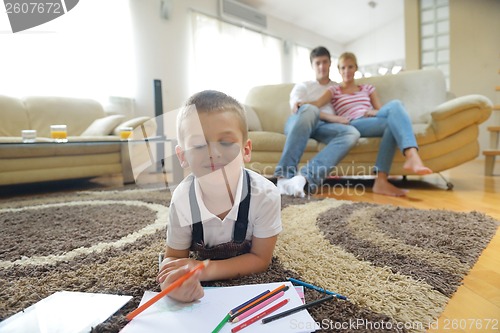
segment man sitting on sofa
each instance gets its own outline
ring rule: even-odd
[[[318,189],[333,167],[337,165],[356,143],[360,136],[359,132],[352,126],[350,126],[347,118],[336,116],[330,102],[321,108],[308,104],[297,107],[299,103],[318,99],[330,86],[337,84],[329,79],[331,59],[329,51],[325,47],[319,46],[311,51],[310,58],[311,64],[317,79],[296,84],[290,94],[290,104],[292,113],[285,124],[284,132],[287,137],[283,152],[274,174],[277,178],[277,186],[281,194],[299,197],[305,197],[305,188],[310,192],[314,192]],[[297,167],[306,147],[309,137],[327,145],[297,173]]]

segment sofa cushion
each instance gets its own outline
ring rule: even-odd
[[[0,123],[0,136],[5,136],[14,137],[21,136],[21,131],[27,129],[31,129],[27,112],[23,103],[20,99],[12,97],[0,95],[0,119],[3,119]],[[4,120],[8,119],[8,121]]]
[[[50,137],[50,125],[57,124],[67,124],[68,136],[74,136],[80,135],[95,119],[101,118],[106,116],[101,104],[96,101],[90,99],[61,97],[26,97],[24,101],[32,129],[37,130],[37,136]]]
[[[446,83],[443,73],[437,69],[428,69],[424,70],[417,70],[402,72],[395,75],[376,76],[368,78],[356,79],[357,84],[364,83],[374,85],[382,103],[383,104],[395,99],[401,100],[409,114],[413,124],[431,123],[431,118],[430,114],[436,106],[442,104],[447,100]]]
[[[121,115],[112,115],[103,118],[95,119],[92,123],[86,130],[82,132],[81,136],[100,136],[107,135],[111,134],[113,130],[117,127],[117,125],[121,123],[125,116]]]
[[[280,152],[281,155],[284,145],[286,141],[286,137],[284,134],[271,132],[259,131],[250,131],[249,134],[249,138],[252,142],[252,147],[258,147],[258,150],[265,151]],[[317,141],[309,138],[305,151],[308,152],[316,152],[320,150],[319,145]]]
[[[258,116],[257,115],[252,107],[244,104],[244,108],[246,113],[248,130],[251,131],[262,131],[262,126]]]
[[[290,93],[294,85],[293,83],[284,84],[269,85],[253,87],[247,95],[245,104],[253,108],[260,120],[263,130],[271,132],[282,133],[284,132],[284,125],[291,112],[289,104]]]
[[[49,142],[45,142],[38,144],[32,144],[26,143],[21,146],[17,145],[9,144],[4,145],[0,151],[0,159],[2,159],[2,164],[7,159],[29,158],[48,157],[53,157],[58,156],[63,157],[80,155],[80,156],[104,154],[109,153],[114,153],[119,154],[122,147],[116,139],[114,142],[101,142],[97,143],[90,141],[86,143],[84,142],[80,142],[72,144],[62,144]],[[26,168],[33,168],[33,164],[23,167]]]

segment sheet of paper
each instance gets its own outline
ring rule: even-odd
[[[295,289],[301,299],[302,303],[305,304],[305,300],[304,287],[302,286],[295,286]]]
[[[133,296],[125,296],[106,294],[61,291],[53,294],[22,311],[8,318],[0,323],[0,333],[63,333],[79,333],[88,332],[94,327],[108,318],[128,302]]]
[[[266,290],[272,290],[283,284],[290,286],[289,290],[285,292],[283,299],[290,298],[290,302],[272,314],[275,314],[303,304],[297,292],[290,282],[279,282],[275,283],[237,286],[233,287],[206,288],[204,297],[196,302],[188,303],[177,302],[168,297],[164,297],[133,319],[121,332],[126,333],[137,333],[142,332],[155,333],[174,332],[178,333],[211,332],[220,322],[230,310]],[[263,333],[267,332],[272,333],[288,333],[313,332],[319,327],[306,309],[294,314],[267,324],[263,324],[259,321],[248,326],[240,332],[249,333],[256,332]],[[249,319],[245,319],[238,323],[226,323],[220,332],[227,333],[234,327]],[[141,301],[141,305],[158,293],[146,292]]]

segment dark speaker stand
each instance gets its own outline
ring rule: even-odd
[[[157,128],[157,132],[156,134],[158,138],[165,138],[164,132],[163,121],[163,117],[161,117],[163,114],[162,89],[162,84],[160,79],[154,79],[154,90],[155,112],[155,116]],[[163,142],[157,143],[156,147],[157,157],[164,156],[165,154],[165,149],[164,144]],[[156,172],[163,172],[162,167],[163,163],[156,163]]]

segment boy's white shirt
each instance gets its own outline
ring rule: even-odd
[[[192,223],[189,193],[191,183],[190,179],[195,179],[195,189],[196,197],[200,210],[203,225],[205,245],[209,247],[231,241],[233,237],[234,225],[238,215],[238,211],[243,189],[243,174],[244,170],[242,167],[239,179],[233,205],[226,217],[222,220],[207,209],[201,197],[201,189],[195,177],[187,177],[174,191],[172,198],[167,229],[167,245],[173,249],[182,250],[190,248],[192,240]],[[282,229],[281,220],[281,197],[276,186],[266,178],[251,170],[247,170],[250,176],[251,184],[251,196],[249,212],[249,221],[247,230],[246,239],[251,240],[252,236],[259,238],[266,238],[274,236],[280,233]]]
[[[290,106],[292,110],[297,102],[301,102],[314,101],[320,98],[329,87],[332,86],[338,85],[336,82],[332,81],[322,86],[317,80],[312,80],[295,84],[290,94]],[[320,108],[320,111],[329,114],[335,114],[333,107],[331,103],[328,103]]]

